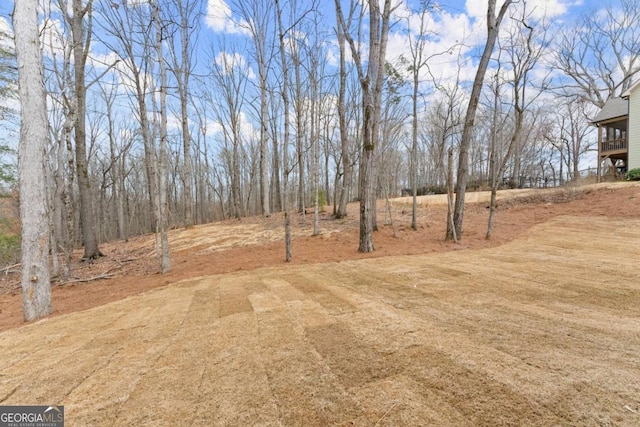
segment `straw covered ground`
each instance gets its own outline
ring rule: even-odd
[[[426,253],[390,254],[394,238],[401,247],[404,233],[429,233],[437,229],[435,224],[418,232],[402,230],[401,213],[396,214],[394,237],[379,235],[383,256],[333,260],[327,255],[322,261],[266,266],[239,261],[240,267],[209,274],[202,259],[259,252],[268,263],[270,250],[279,253],[278,242],[219,250],[208,249],[205,236],[183,261],[192,271],[183,271],[178,256],[173,276],[146,275],[148,283],[134,273],[106,281],[57,286],[54,296],[69,303],[75,298],[84,311],[65,309],[44,320],[18,327],[7,318],[0,334],[0,404],[64,404],[68,426],[190,425],[359,426],[440,425],[444,426],[555,425],[640,425],[640,216],[640,186],[592,190],[560,204],[541,200],[524,205],[503,203],[496,232],[510,235],[492,244],[481,245],[473,221],[487,220],[483,206],[470,210],[468,234],[460,245],[426,242]],[[335,230],[304,252],[305,239],[294,240],[301,258],[340,244],[352,232]],[[137,280],[144,292],[130,292],[125,299],[117,284]],[[79,303],[93,288],[101,304]],[[6,293],[0,301],[8,304],[15,296]],[[138,241],[140,258],[148,248]],[[176,246],[189,241],[176,235]],[[106,297],[110,285],[115,298]]]

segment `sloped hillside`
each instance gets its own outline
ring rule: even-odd
[[[640,251],[640,218],[560,215],[524,231],[509,243],[490,248],[253,269],[184,280],[128,298],[80,312],[71,313],[0,333],[0,405],[34,402],[65,405],[68,425],[119,426],[158,425],[249,425],[362,426],[437,425],[441,426],[552,425],[640,425],[640,334],[640,276],[635,255]]]

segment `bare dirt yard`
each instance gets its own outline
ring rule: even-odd
[[[373,236],[378,251],[371,255],[357,254],[357,206],[347,220],[336,221],[325,215],[320,223],[322,234],[312,238],[312,217],[300,218],[294,228],[293,263],[284,263],[281,218],[252,218],[172,231],[173,271],[165,276],[158,275],[151,236],[102,245],[107,256],[90,265],[76,262],[72,280],[53,283],[54,315],[27,325],[22,323],[16,275],[6,274],[0,287],[0,405],[62,404],[69,426],[187,426],[191,425],[372,426],[498,426],[502,425],[575,426],[640,426],[640,185],[610,184],[555,191],[537,191],[517,196],[504,192],[497,214],[494,240],[484,241],[487,217],[486,201],[480,197],[467,209],[462,243],[443,243],[445,208],[436,198],[421,199],[419,231],[410,230],[411,209],[407,200],[394,199],[389,214],[384,203],[379,206],[380,231]]]

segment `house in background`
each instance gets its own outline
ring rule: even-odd
[[[604,174],[626,170],[628,165],[628,125],[629,121],[628,108],[629,104],[627,100],[619,97],[609,99],[596,117],[593,122],[598,128],[598,180]]]
[[[604,174],[625,172],[632,169],[640,168],[640,81],[638,81],[619,97],[608,100],[593,122],[598,128],[598,179]]]
[[[627,133],[628,137],[628,170],[640,168],[640,81],[638,81],[622,94],[622,98],[628,101],[628,129]]]

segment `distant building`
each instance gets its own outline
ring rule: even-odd
[[[628,168],[628,121],[628,101],[622,97],[609,99],[596,117],[593,122],[598,128],[598,179],[605,173],[623,172]]]
[[[640,81],[623,93],[621,97],[609,99],[592,123],[598,127],[598,178],[607,173],[614,173],[621,174],[631,169],[640,168]]]
[[[628,103],[628,169],[640,168],[640,81],[638,81],[621,95]]]

